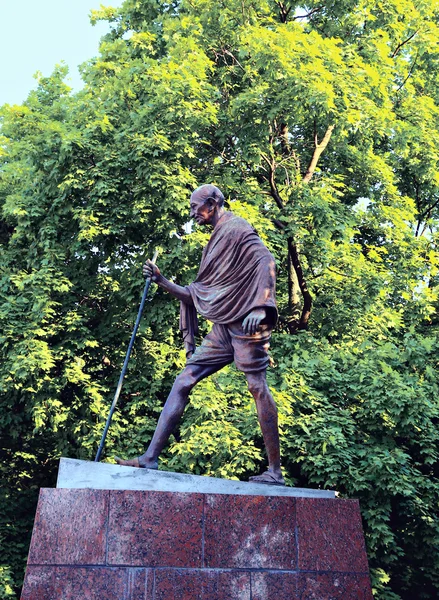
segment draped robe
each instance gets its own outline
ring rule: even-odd
[[[195,281],[186,287],[191,295],[193,305],[182,302],[180,310],[180,327],[182,331],[187,355],[191,355],[195,348],[195,336],[198,332],[197,319],[197,312],[214,323],[225,324],[243,320],[255,308],[265,308],[267,315],[265,321],[272,329],[277,321],[277,310],[275,296],[275,262],[273,257],[249,223],[230,212],[225,212],[220,218],[203,252],[199,271]]]

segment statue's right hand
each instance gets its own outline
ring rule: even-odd
[[[157,281],[157,280],[160,275],[160,271],[158,267],[150,260],[148,259],[144,265],[143,268],[143,274],[145,278],[150,277],[151,277],[153,281]]]

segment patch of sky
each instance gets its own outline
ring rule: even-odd
[[[364,197],[362,197],[358,199],[357,203],[353,206],[354,210],[361,212],[362,212],[366,211],[371,203],[371,199]]]
[[[99,22],[93,27],[90,22],[89,16],[91,9],[98,9],[100,4],[98,0],[40,0],[22,0],[18,2],[1,2],[2,33],[0,39],[0,104],[21,104],[26,98],[30,90],[35,89],[37,83],[34,76],[38,71],[48,77],[53,71],[55,65],[64,61],[69,67],[69,75],[66,83],[75,91],[81,89],[83,84],[78,70],[78,65],[97,55],[101,37],[110,31],[110,25],[105,22]],[[108,0],[103,3],[118,8],[124,0]]]

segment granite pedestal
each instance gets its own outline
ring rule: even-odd
[[[62,459],[57,489],[41,489],[23,591],[22,600],[330,600],[368,600],[372,598],[358,501],[337,499],[332,491],[286,489],[252,484],[145,471],[137,469]],[[119,489],[121,479],[126,489]],[[247,484],[250,493],[244,493]]]

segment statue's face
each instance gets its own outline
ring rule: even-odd
[[[217,203],[215,199],[210,197],[204,197],[196,192],[191,196],[190,203],[190,217],[195,219],[196,222],[200,225],[211,224],[214,216]]]

